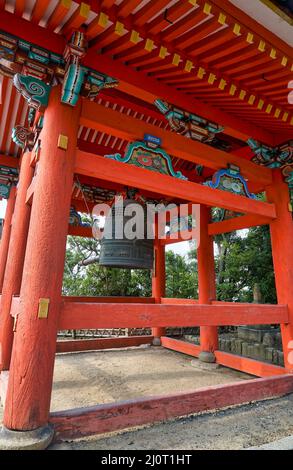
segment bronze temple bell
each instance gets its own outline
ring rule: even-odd
[[[147,206],[128,197],[122,201],[115,202],[106,218],[105,222],[103,238],[101,240],[101,244],[99,262],[100,266],[133,269],[152,269],[154,258],[154,240],[147,237],[147,228],[148,224],[147,215]],[[138,223],[133,225],[135,232],[140,234],[138,238],[129,237],[127,227],[132,225],[133,215],[140,208],[139,212],[144,217],[136,217]]]

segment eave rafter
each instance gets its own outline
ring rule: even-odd
[[[192,0],[178,1],[165,11],[169,2],[165,0],[145,3],[141,8],[137,0],[124,1],[117,5],[113,1],[89,2],[76,1],[79,5],[73,9],[71,0],[63,0],[58,3],[43,28],[34,23],[40,22],[45,11],[45,3],[38,0],[33,9],[30,22],[5,12],[1,13],[0,28],[12,34],[21,34],[22,38],[31,41],[33,28],[34,43],[44,48],[49,43],[54,52],[62,54],[70,30],[83,26],[89,37],[90,45],[84,64],[96,68],[101,72],[114,76],[120,81],[120,90],[152,104],[156,98],[161,98],[189,112],[196,112],[207,119],[216,121],[225,127],[225,133],[242,140],[252,137],[269,145],[275,145],[274,129],[285,134],[292,128],[293,118],[285,100],[287,91],[286,81],[290,76],[292,61],[289,57],[290,49],[281,41],[262,27],[260,35],[255,22],[244,15],[239,20],[239,10],[228,8],[230,3],[225,1],[223,7],[216,1]],[[249,72],[244,64],[241,75],[234,75],[238,51],[242,51],[254,61],[255,67]],[[272,83],[268,85],[259,81],[259,68],[262,61],[268,78]],[[240,111],[244,105],[253,111],[249,119]],[[235,110],[232,116],[225,106],[231,102],[235,103]],[[280,80],[284,89],[279,93],[275,87]],[[193,43],[188,44],[189,37],[197,38],[195,50]],[[266,125],[261,121],[264,110]],[[205,39],[205,34],[210,34],[210,42]],[[138,70],[133,69],[134,65],[139,65]],[[176,79],[176,72],[178,76],[179,88]]]
[[[116,77],[119,81],[119,89],[126,93],[131,94],[147,102],[152,103],[159,97],[189,112],[196,112],[206,119],[219,122],[225,127],[225,133],[241,140],[246,140],[252,135],[258,135],[257,139],[274,146],[274,138],[270,133],[243,120],[231,116],[219,110],[219,108],[206,104],[197,99],[190,100],[186,95],[159,82],[153,78],[129,68],[125,65],[112,59],[105,55],[100,55],[98,61],[99,67],[102,72]],[[97,54],[92,52],[85,59],[85,63],[92,63],[97,58]]]
[[[110,54],[117,58],[134,60],[132,56],[148,61],[148,56],[157,55],[157,59],[148,65],[147,61],[145,65],[137,63],[132,65],[139,65],[140,70],[156,74],[161,67],[167,68],[166,75],[168,71],[168,66],[178,67],[180,71],[195,74],[196,68],[200,67],[198,71],[205,86],[212,88],[216,86],[221,90],[227,87],[231,95],[244,98],[253,109],[258,113],[258,106],[260,101],[264,101],[266,106],[271,110],[269,97],[260,95],[251,98],[252,92],[242,81],[232,80],[228,76],[222,75],[218,69],[212,70],[209,66],[204,68],[197,62],[211,54],[208,50],[203,56],[197,56],[194,60],[186,55],[186,51],[182,51],[178,49],[182,36],[176,39],[177,51],[172,42],[164,42],[164,37],[168,39],[168,31],[171,30],[169,37],[173,38],[171,28],[175,29],[176,23],[160,35],[156,37],[150,33],[150,23],[147,30],[138,28],[132,15],[127,19],[131,26],[125,27],[125,33],[120,40],[113,39],[102,51],[102,53]],[[284,53],[275,46],[264,42],[262,38],[241,24],[235,22],[235,18],[229,17],[219,7],[202,2],[191,2],[185,2],[189,4],[189,9],[194,9],[195,3],[199,6],[194,12],[195,17],[201,13],[206,15],[207,21],[198,27],[204,29],[204,25],[212,18],[218,29],[222,24],[223,29],[210,36],[214,39],[215,35],[224,36],[223,44],[227,41],[228,37],[231,38],[231,46],[233,51],[233,44],[239,43],[238,48],[243,48],[247,53],[256,54],[260,61],[264,54],[270,63],[275,62],[282,68],[287,69],[287,73],[291,72],[292,63]],[[272,120],[277,119],[281,125],[285,122],[292,123],[292,116],[288,115],[285,104],[281,119],[272,114],[275,103],[273,100],[271,114]],[[114,24],[120,23],[119,9],[114,13],[112,9],[107,16],[108,20]],[[95,38],[92,50],[100,50],[99,39]],[[231,69],[238,59],[236,50],[234,56],[234,64],[231,62],[230,67]],[[189,14],[186,18],[187,29],[190,24]],[[180,31],[184,30],[182,24],[183,20],[179,20]],[[197,29],[191,31],[193,38]],[[283,95],[288,91],[284,85]],[[219,50],[219,54],[223,54],[223,47]],[[195,50],[198,54],[198,41]],[[178,8],[178,4],[174,4],[174,9]],[[227,60],[233,60],[228,54]],[[213,48],[213,55],[217,52]]]

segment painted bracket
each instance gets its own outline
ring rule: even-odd
[[[228,191],[234,194],[245,196],[251,199],[257,199],[257,196],[253,194],[248,190],[247,183],[237,167],[230,166],[226,169],[222,169],[215,173],[212,180],[203,184],[210,187],[210,188],[223,190]]]
[[[174,170],[171,158],[163,149],[159,148],[151,148],[144,142],[135,141],[135,142],[128,144],[124,158],[121,154],[117,153],[113,155],[105,155],[106,158],[110,158],[123,163],[127,163],[146,169],[177,178],[184,180],[188,179],[179,171],[177,172]]]

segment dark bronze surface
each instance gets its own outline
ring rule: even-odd
[[[152,269],[154,256],[153,239],[147,239],[147,228],[146,207],[136,201],[126,198],[120,206],[114,205],[105,222],[104,235],[101,241],[101,246],[99,264],[106,267],[113,267],[133,269]],[[139,226],[135,226],[136,232],[142,234],[141,238],[130,239],[126,236],[125,229],[126,224],[130,225],[136,212],[131,212],[135,207],[141,210],[143,216],[137,221]]]

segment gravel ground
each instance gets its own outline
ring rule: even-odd
[[[139,348],[79,353],[60,354],[56,357],[51,408],[52,411],[93,405],[144,396],[192,390],[211,385],[230,383],[251,378],[251,376],[222,367],[211,370],[203,370],[197,366],[197,361],[185,355],[161,348],[152,348],[144,346]],[[288,436],[293,433],[293,395],[281,398],[252,404],[212,413],[199,415],[168,422],[141,429],[104,436],[92,437],[84,440],[58,444],[50,447],[54,449],[148,450],[241,449],[265,444]],[[0,405],[0,423],[3,410]]]
[[[159,347],[142,346],[137,348],[91,352],[58,354],[55,363],[54,381],[51,407],[52,411],[88,406],[140,397],[193,390],[207,386],[235,382],[241,380],[251,379],[251,376],[222,367],[212,370],[203,370],[192,364],[192,357]]]

